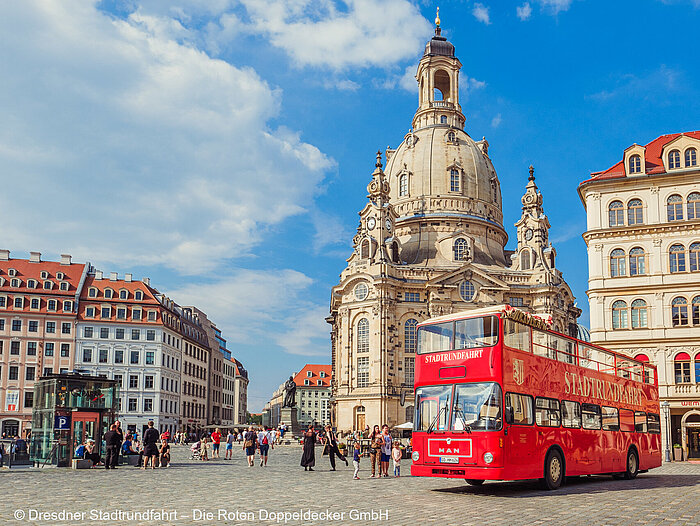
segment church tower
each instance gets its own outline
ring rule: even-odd
[[[330,314],[325,320],[331,324],[332,368],[331,420],[342,432],[386,423],[391,426],[413,421],[413,373],[417,341],[416,324],[434,316],[505,303],[554,319],[554,329],[575,334],[576,318],[580,315],[569,287],[554,266],[554,250],[548,242],[549,223],[542,209],[542,197],[531,173],[522,202],[524,212],[517,226],[517,250],[507,252],[508,235],[504,226],[500,186],[485,137],[475,142],[464,129],[466,120],[459,102],[459,73],[462,66],[451,43],[443,35],[438,16],[434,36],[427,43],[416,74],[419,105],[410,128],[397,147],[378,154],[368,187],[368,200],[361,209],[353,249],[337,284],[331,291]]]

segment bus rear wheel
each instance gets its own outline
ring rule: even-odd
[[[634,449],[630,449],[627,456],[626,470],[623,475],[625,479],[630,480],[636,478],[639,471],[639,465],[637,453]]]
[[[469,485],[476,486],[481,486],[485,482],[484,480],[472,479],[465,479],[465,480]]]
[[[562,456],[558,450],[554,449],[549,451],[546,457],[544,467],[544,485],[546,489],[553,490],[558,489],[562,484],[564,477],[564,464]]]

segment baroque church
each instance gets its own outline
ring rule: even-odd
[[[330,419],[339,430],[346,431],[385,423],[390,426],[413,421],[413,379],[417,324],[431,317],[505,303],[551,319],[555,330],[576,336],[579,310],[574,304],[574,296],[556,266],[556,252],[548,237],[550,225],[544,212],[542,195],[537,188],[532,166],[522,199],[522,216],[517,223],[517,250],[505,250],[508,236],[503,224],[500,184],[488,152],[487,140],[474,141],[464,130],[465,118],[459,103],[459,73],[461,66],[452,44],[441,34],[440,21],[437,17],[435,34],[426,46],[416,74],[419,105],[412,122],[412,128],[397,148],[377,153],[376,167],[367,188],[368,194],[353,241],[353,251],[331,294],[330,311],[333,381]]]

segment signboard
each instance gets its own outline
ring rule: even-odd
[[[70,415],[55,415],[54,430],[61,431],[66,431],[70,430]]]
[[[19,407],[20,391],[18,390],[7,390],[5,400],[5,411],[19,411]]]

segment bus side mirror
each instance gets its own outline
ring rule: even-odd
[[[512,407],[506,407],[505,410],[505,420],[507,424],[512,424],[514,420],[514,411]]]

